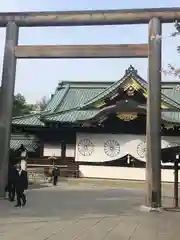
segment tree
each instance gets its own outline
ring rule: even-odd
[[[180,35],[180,22],[179,24],[176,20],[175,27],[177,31],[177,33],[179,33]],[[178,46],[177,49],[180,54],[180,46]]]
[[[45,96],[41,98],[39,102],[38,100],[36,103],[36,107],[39,108],[40,111],[44,111],[49,101],[49,99]]]
[[[172,65],[173,64],[168,64],[168,68],[167,70],[163,70],[163,73],[166,75],[172,75],[176,77],[180,78],[180,68],[177,68]],[[179,24],[177,20],[174,25],[176,30],[176,31],[172,33],[169,37],[177,37],[175,36],[180,35],[180,22]],[[177,49],[178,53],[180,53],[180,46],[178,46]]]
[[[28,104],[25,99],[25,97],[21,94],[19,93],[14,96],[13,112],[12,114],[14,118],[14,116],[20,116],[28,114],[30,114],[35,108],[33,104]]]

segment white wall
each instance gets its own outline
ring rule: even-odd
[[[75,157],[75,151],[76,145],[74,144],[67,144],[66,147],[66,157]]]
[[[80,177],[91,178],[117,179],[130,180],[145,180],[145,169],[141,168],[137,168],[119,167],[99,166],[90,166],[80,165],[79,167],[80,173]],[[162,181],[167,182],[173,182],[174,180],[174,171],[172,170],[166,169],[162,169]]]
[[[59,144],[50,144],[46,143],[45,145],[44,143],[43,156],[47,156],[47,157],[51,156],[55,156],[60,157],[61,155],[61,146],[60,142]],[[75,157],[75,151],[76,145],[74,144],[67,144],[66,147],[66,157]]]
[[[60,157],[61,155],[61,144],[44,144],[43,155],[43,156],[47,156],[48,157],[53,156]]]

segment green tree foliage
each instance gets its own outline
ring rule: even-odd
[[[176,27],[177,34],[180,34],[180,23],[176,22],[175,25],[175,29]],[[178,46],[177,49],[180,54],[180,46]]]
[[[33,104],[29,104],[27,103],[25,97],[21,94],[19,93],[15,95],[14,98],[13,113],[12,113],[14,118],[14,116],[20,116],[24,115],[29,114],[33,111],[34,111],[35,107]]]
[[[171,64],[168,64],[168,68],[165,72],[165,74],[172,75],[176,77],[180,78],[180,68],[177,68]],[[171,37],[177,37],[175,36],[180,35],[180,22],[179,24],[176,20],[175,25],[175,27],[176,31],[171,34]],[[177,49],[178,53],[180,53],[180,46],[178,46]]]
[[[41,98],[39,102],[38,100],[36,103],[36,107],[41,111],[44,111],[49,101],[49,99],[45,96]]]

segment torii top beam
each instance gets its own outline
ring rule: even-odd
[[[153,8],[149,9],[136,9],[114,10],[106,10],[84,11],[65,11],[43,12],[18,12],[0,13],[0,27],[6,27],[7,23],[11,21],[16,22],[17,25],[23,27],[34,27],[57,26],[68,26],[103,25],[112,25],[135,24],[144,24],[148,23],[151,18],[156,17],[160,18],[162,23],[170,23],[176,20],[180,21],[180,8]]]

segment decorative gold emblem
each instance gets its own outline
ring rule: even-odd
[[[137,118],[137,116],[138,118],[137,113],[117,113],[117,117],[121,120],[126,121],[131,121]]]
[[[138,91],[138,90],[143,88],[140,86],[140,85],[135,79],[131,78],[130,79],[126,81],[123,85],[124,91],[128,90],[129,88],[133,88],[135,92],[136,91]]]
[[[133,86],[130,86],[126,91],[128,96],[133,96],[135,92],[135,88],[134,90]]]

